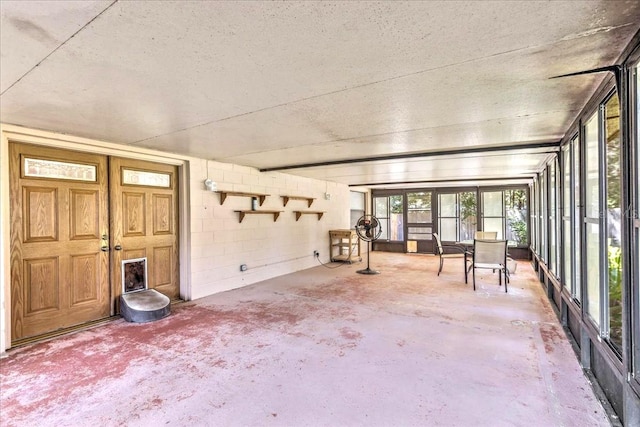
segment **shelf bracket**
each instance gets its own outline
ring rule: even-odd
[[[296,215],[296,221],[298,221],[301,216],[305,214],[313,214],[317,215],[319,221],[321,219],[325,212],[323,211],[294,211],[294,212]]]
[[[259,214],[266,215],[273,215],[274,219],[274,223],[277,220],[281,212],[282,211],[260,210],[237,210],[234,212],[237,212],[239,216],[239,223],[242,223],[243,219],[248,215],[255,215]]]

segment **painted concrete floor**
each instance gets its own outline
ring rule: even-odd
[[[0,425],[4,426],[348,426],[610,426],[604,410],[593,393],[529,263],[520,262],[506,295],[497,284],[497,276],[488,271],[478,276],[478,292],[464,284],[461,260],[446,260],[443,274],[437,278],[437,258],[430,255],[373,253],[370,264],[382,273],[374,277],[355,274],[364,264],[345,265],[336,269],[318,267],[173,307],[172,316],[149,324],[131,324],[120,321],[11,351],[0,363]]]

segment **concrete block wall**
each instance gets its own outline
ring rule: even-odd
[[[318,261],[313,257],[313,250],[319,250],[321,262],[329,262],[329,230],[349,228],[349,188],[345,185],[312,179],[276,172],[261,173],[258,169],[237,165],[197,159],[190,161],[190,201],[191,245],[190,250],[191,298],[195,299],[319,265]],[[274,222],[273,215],[247,215],[241,224],[236,210],[251,210],[251,198],[228,196],[223,205],[220,204],[220,194],[206,190],[203,181],[208,178],[216,182],[218,190],[264,193],[270,195],[257,210],[282,210],[278,219]],[[311,207],[303,200],[291,200],[283,207],[283,195],[316,198]],[[323,217],[319,221],[316,215],[302,215],[297,222],[294,210],[325,211]],[[248,270],[240,272],[240,264],[247,264]],[[331,195],[330,200],[324,199],[325,192]]]
[[[16,140],[58,148],[176,164],[181,161],[189,175],[181,184],[183,195],[189,204],[181,209],[181,218],[191,229],[181,229],[181,275],[183,296],[193,299],[255,283],[263,280],[319,265],[313,254],[314,249],[319,251],[323,262],[329,262],[329,229],[349,228],[350,199],[348,186],[275,172],[261,173],[253,168],[186,157],[177,158],[166,153],[38,130],[0,124],[0,247],[0,357],[6,355],[5,351],[10,345],[11,312],[10,307],[10,245],[8,147],[10,134]],[[215,180],[220,190],[255,192],[271,194],[260,209],[283,211],[275,223],[272,215],[250,215],[240,224],[236,210],[251,208],[251,198],[228,197],[221,207],[219,194],[207,191],[203,181],[208,177]],[[291,200],[284,208],[281,195],[316,197],[309,209],[305,201]],[[326,211],[320,222],[315,215],[304,215],[296,222],[294,210]],[[240,271],[241,263],[249,267],[244,273]],[[331,200],[324,200],[324,193],[331,193]]]

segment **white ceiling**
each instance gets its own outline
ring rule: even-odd
[[[549,157],[549,148],[530,148],[559,142],[605,74],[553,79],[549,77],[613,64],[640,27],[640,1],[540,1],[320,2],[298,1],[286,2],[0,1],[0,118],[2,122],[267,169],[332,162],[328,165],[285,169],[284,172],[355,185],[432,182],[516,178],[529,179]],[[384,160],[354,162],[374,156]],[[508,150],[521,145],[526,149]]]

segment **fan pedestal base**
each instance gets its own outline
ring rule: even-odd
[[[362,274],[371,275],[380,274],[380,272],[375,270],[373,270],[368,267],[365,269],[356,271],[357,273]]]

